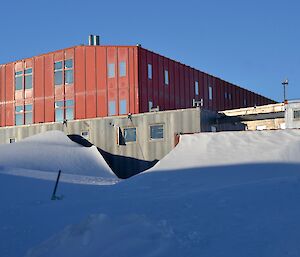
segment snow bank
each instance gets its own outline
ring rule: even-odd
[[[52,257],[81,256],[98,257],[114,256],[123,257],[134,256],[157,257],[171,256],[176,257],[188,256],[219,257],[238,256],[249,257],[256,256],[267,257],[300,257],[300,204],[300,163],[297,157],[299,153],[299,131],[269,131],[265,132],[238,132],[216,133],[184,136],[177,148],[152,169],[159,172],[146,172],[112,186],[103,187],[85,186],[74,184],[64,184],[58,189],[66,197],[61,201],[50,201],[49,197],[53,184],[48,181],[34,180],[22,177],[0,175],[0,193],[3,197],[0,213],[0,256]],[[234,144],[240,151],[232,150]],[[217,161],[214,166],[214,155]],[[5,193],[11,190],[10,194]]]
[[[45,179],[55,179],[57,174],[58,170],[62,170],[62,180],[69,181],[78,182],[82,181],[82,176],[90,176],[99,177],[106,179],[115,179],[116,177],[107,164],[95,146],[89,147],[83,147],[72,141],[62,132],[58,131],[49,131],[47,132],[33,136],[12,144],[0,146],[0,172],[8,174],[28,176]],[[87,177],[84,178],[87,182]]]
[[[257,163],[272,163],[276,162],[285,163],[300,163],[300,130],[275,130],[273,131],[252,131],[230,132],[206,133],[202,133],[191,135],[185,135],[181,136],[179,144],[164,158],[147,172],[167,170],[176,170],[199,167],[197,168],[205,167]]]

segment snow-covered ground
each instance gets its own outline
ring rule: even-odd
[[[209,257],[234,256],[244,257],[261,256],[276,257],[289,256],[300,257],[300,131],[296,130],[280,131],[238,132],[207,133],[183,136],[178,146],[167,156],[149,171],[118,183],[106,186],[94,186],[62,182],[59,186],[58,193],[64,195],[63,201],[50,201],[54,181],[18,176],[9,176],[8,161],[2,170],[7,174],[0,174],[0,192],[1,198],[0,221],[0,257],[16,257],[20,256],[33,257],[87,256],[92,257],[121,256],[205,256]],[[70,161],[67,157],[62,163]],[[79,175],[83,172],[78,169]]]

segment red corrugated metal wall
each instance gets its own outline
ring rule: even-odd
[[[216,110],[222,110],[236,108],[240,108],[250,106],[274,103],[274,101],[263,97],[252,92],[222,80],[211,75],[207,74],[185,65],[142,48],[139,48],[139,68],[140,112],[149,112],[149,101],[152,101],[154,107],[159,106],[159,110],[169,110],[181,108],[191,108],[193,99],[198,100],[203,99],[203,104],[205,109]],[[148,64],[152,64],[152,79],[148,79]],[[164,79],[166,69],[168,72],[169,85],[166,85]],[[199,89],[199,95],[195,94],[195,81],[198,81]],[[210,89],[212,93],[212,100],[209,99],[209,93]]]
[[[78,47],[69,48],[0,66],[0,126],[13,126],[15,123],[15,107],[20,105],[33,104],[33,123],[51,122],[55,121],[55,101],[59,101],[74,100],[74,119],[80,119],[102,117],[108,116],[108,107],[109,101],[115,101],[115,115],[120,115],[120,101],[125,100],[125,109],[126,113],[139,113],[138,88],[138,55],[136,46],[76,46]],[[60,85],[54,85],[54,63],[70,59],[73,59],[73,83],[68,84],[64,83],[65,77],[62,75],[63,83]],[[15,90],[15,72],[22,71],[29,68],[33,68],[33,85],[32,89]],[[115,76],[112,78],[108,78],[108,70],[107,68],[109,63],[113,63],[115,68]],[[125,74],[119,77],[119,68],[120,62],[125,63]]]

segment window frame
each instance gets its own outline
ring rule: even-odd
[[[120,61],[119,64],[119,77],[126,77],[127,75],[127,65],[126,61]]]
[[[164,141],[165,139],[165,124],[161,123],[156,123],[158,124],[150,124],[149,127],[149,141],[153,142],[160,141]],[[151,135],[151,128],[154,127],[160,127],[161,125],[163,134],[162,138],[152,138]]]
[[[300,120],[300,109],[293,109],[293,120]],[[295,113],[299,113],[299,116],[297,117],[295,117]]]
[[[153,78],[153,67],[151,63],[148,63],[147,66],[147,76],[149,80],[152,80]]]
[[[214,87],[210,86],[208,88],[208,98],[211,102],[213,99],[213,88]]]
[[[195,91],[195,95],[198,96],[199,94],[199,82],[196,80],[195,79],[194,85]]]
[[[122,127],[122,132],[125,144],[130,143],[128,144],[132,143],[130,144],[135,143],[137,143],[137,127],[124,127],[123,129]],[[135,130],[135,140],[131,140],[129,141],[126,140],[125,132],[126,130],[130,130],[133,129]]]
[[[107,66],[107,78],[110,79],[115,78],[115,63],[108,63]]]
[[[164,83],[167,87],[169,84],[169,71],[166,69],[164,69]]]

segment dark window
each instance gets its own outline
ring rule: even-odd
[[[109,101],[109,109],[108,114],[109,116],[114,115],[116,115],[116,102],[114,101]]]
[[[120,114],[127,114],[127,101],[125,100],[120,100]]]
[[[300,119],[300,110],[294,110],[294,119]]]
[[[109,65],[108,63],[108,78],[114,78],[115,76],[115,64],[114,63],[110,63]]]
[[[23,71],[17,71],[19,72],[15,72],[15,90],[22,90],[23,88]]]
[[[123,61],[119,63],[119,76],[122,77],[126,76],[126,63],[127,62]]]
[[[136,128],[125,128],[124,131],[124,136],[125,142],[136,142]]]
[[[150,128],[150,139],[163,139],[164,137],[164,129],[163,125],[151,125]]]

